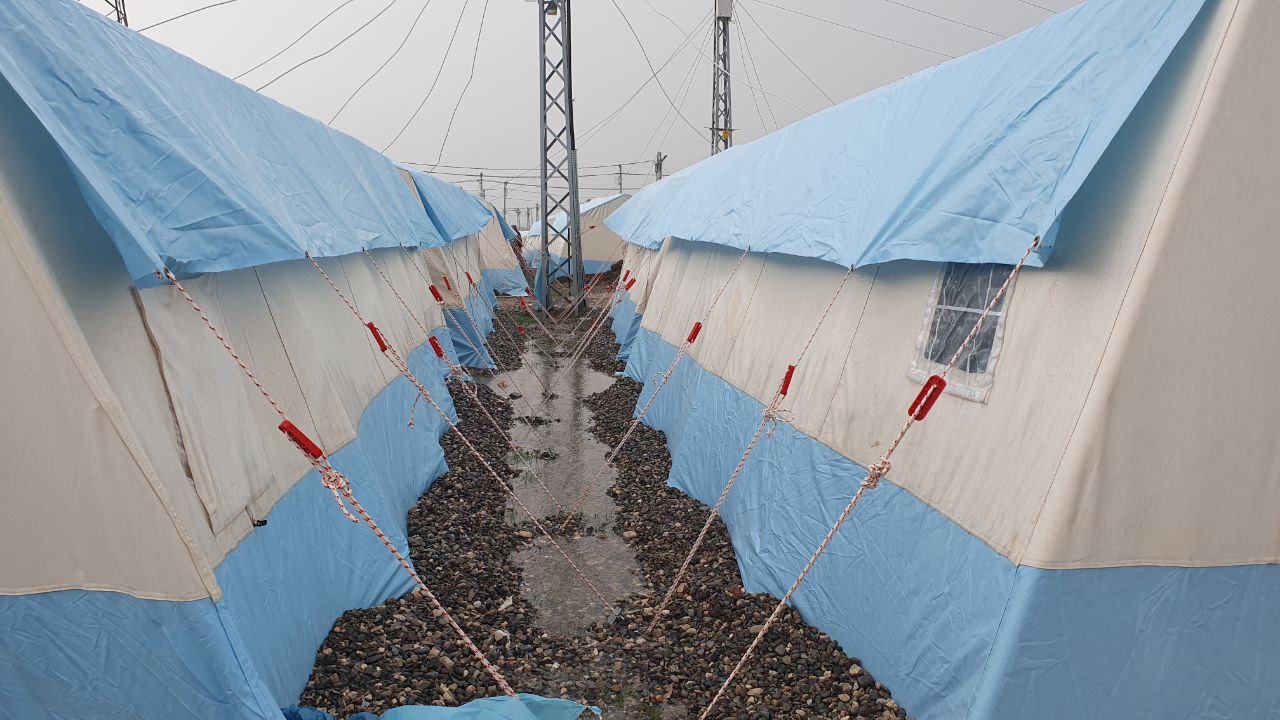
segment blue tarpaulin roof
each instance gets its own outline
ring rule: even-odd
[[[596,208],[614,201],[622,195],[615,194],[609,196],[596,199],[580,205],[579,211],[580,215],[588,212]],[[551,220],[552,227],[561,231],[567,226],[567,217],[565,212],[559,212]],[[531,224],[530,228],[524,235],[536,237],[541,236],[541,222]]]
[[[221,271],[312,255],[330,256],[395,245],[439,246],[444,242],[390,160],[353,138],[271,100],[69,0],[5,0],[0,3],[0,72],[61,147],[94,215],[112,237],[134,279],[147,284],[162,265],[182,274]]]
[[[718,154],[639,192],[605,222],[629,242],[655,249],[669,236],[767,252],[779,252],[859,266],[898,259],[1014,263],[1037,236],[1046,236],[1203,5],[1204,0],[1091,0],[993,46],[927,70],[814,115],[759,140]],[[1043,257],[1032,256],[1028,264],[1041,265]]]
[[[461,188],[422,171],[406,168],[412,177],[432,222],[445,242],[452,242],[480,232],[488,225],[493,216],[490,208],[479,199]]]

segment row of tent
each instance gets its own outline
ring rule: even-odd
[[[495,293],[523,294],[527,284],[510,242],[516,235],[495,208],[425,173],[402,168],[356,140],[243,87],[69,0],[12,0],[0,4],[0,268],[3,277],[0,481],[5,496],[0,567],[0,717],[279,720],[304,689],[318,647],[341,612],[404,594],[414,583],[372,533],[347,521],[307,460],[276,427],[281,422],[186,299],[163,278],[171,271],[296,426],[323,449],[397,548],[407,556],[406,511],[446,467],[439,440],[454,409],[444,380],[450,371],[427,343],[437,337],[451,363],[492,368],[484,343],[494,321]],[[399,708],[396,718],[578,718],[580,705],[525,696],[494,699],[454,710]],[[443,418],[419,407],[415,423],[405,424],[418,393],[381,353],[312,260],[401,353],[445,413]]]
[[[1277,5],[1269,0],[1090,0],[1015,37],[842,104],[646,187],[607,216],[634,282],[611,312],[627,375],[646,384],[647,423],[667,432],[674,486],[714,502],[791,363],[797,365],[778,425],[757,446],[723,511],[748,589],[782,594],[899,427],[921,384],[964,348],[944,396],[901,446],[886,481],[868,495],[793,600],[796,607],[894,690],[895,699],[921,720],[1132,718],[1275,719],[1280,698],[1280,474],[1280,392],[1267,380],[1265,360],[1280,353],[1277,222],[1270,206],[1280,183]],[[273,718],[298,696],[317,646],[338,613],[407,591],[410,582],[371,535],[347,523],[218,344],[156,271],[175,271],[280,400],[322,443],[402,549],[405,511],[443,467],[437,420],[402,421],[414,396],[306,259],[311,255],[403,351],[435,397],[449,397],[418,321],[457,352],[481,354],[494,278],[442,309],[422,291],[420,276],[482,274],[503,222],[429,176],[403,172],[377,153],[63,0],[12,0],[0,6],[0,235],[5,239],[4,394],[3,482],[10,502],[0,535],[11,553],[0,570],[0,699],[14,717]],[[1028,268],[970,344],[967,332],[1024,252]],[[404,290],[406,313],[378,275],[380,267]],[[669,383],[658,379],[685,347]]]
[[[664,431],[672,455],[671,484],[710,505],[719,497],[791,365],[796,365],[777,426],[757,443],[722,509],[748,590],[783,595],[901,427],[922,385],[962,350],[942,398],[896,449],[886,481],[867,493],[792,600],[795,607],[893,689],[896,701],[921,720],[1078,720],[1085,718],[1272,720],[1280,715],[1280,398],[1266,363],[1280,352],[1280,223],[1273,207],[1280,188],[1280,49],[1280,3],[1264,0],[1090,0],[1009,39],[814,115],[751,144],[730,149],[640,191],[606,221],[629,245],[624,267],[638,280],[611,311],[627,374],[644,385],[645,423]],[[1021,257],[1027,265],[969,344],[964,341]]]

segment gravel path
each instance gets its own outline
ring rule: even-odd
[[[609,626],[597,622],[577,634],[551,633],[527,597],[529,590],[516,557],[541,541],[528,521],[517,523],[505,494],[451,432],[442,441],[451,470],[426,492],[409,514],[410,554],[416,566],[444,604],[518,690],[600,705],[610,720],[696,719],[777,601],[769,595],[745,593],[724,525],[717,521],[691,573],[651,636],[643,634],[658,602],[704,521],[708,508],[665,484],[671,462],[662,433],[641,425],[617,460],[617,480],[609,492],[617,506],[613,526],[603,530],[574,523],[560,543],[597,542],[600,532],[615,533],[635,550],[646,591],[621,598],[622,615]],[[379,712],[402,704],[453,705],[500,692],[423,599],[413,595],[343,614],[317,654],[317,663],[301,701],[343,717],[359,711]],[[830,639],[787,610],[774,626],[758,654],[717,708],[716,718],[800,718],[905,719],[888,692]],[[582,399],[595,417],[590,432],[611,447],[628,425],[641,385],[620,378],[605,390]],[[462,429],[500,475],[514,477],[504,442],[493,432],[467,393],[454,389]],[[583,359],[591,368],[610,373],[621,368],[607,327],[590,346]],[[480,399],[499,422],[511,428],[513,411],[508,389],[479,386]],[[520,349],[495,330],[489,345],[508,369],[520,362]],[[499,321],[515,323],[505,311]]]

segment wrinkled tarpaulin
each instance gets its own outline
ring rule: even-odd
[[[605,222],[625,240],[653,249],[670,237],[818,258],[849,267],[899,260],[1015,263],[1037,235],[1045,238],[1044,247],[1027,264],[1041,266],[1059,217],[1203,5],[1203,0],[1091,0],[995,45],[922,72],[819,113],[754,142],[728,150],[642,190]]]
[[[181,274],[223,271],[312,255],[326,257],[397,245],[434,247],[445,243],[388,159],[351,137],[295,111],[68,0],[8,0],[0,5],[0,71],[55,139],[67,159],[93,213],[117,245],[133,278],[143,285],[153,282],[153,272],[165,266]]]

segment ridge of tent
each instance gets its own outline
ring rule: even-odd
[[[1034,237],[1043,237],[1043,246],[1027,263],[1039,267],[1051,250],[1058,219],[1204,4],[1204,0],[1090,0],[997,44],[921,72],[818,113],[752,143],[730,149],[641,190],[605,222],[624,239],[652,250],[669,237],[821,259],[847,267],[901,260],[1014,263]]]

